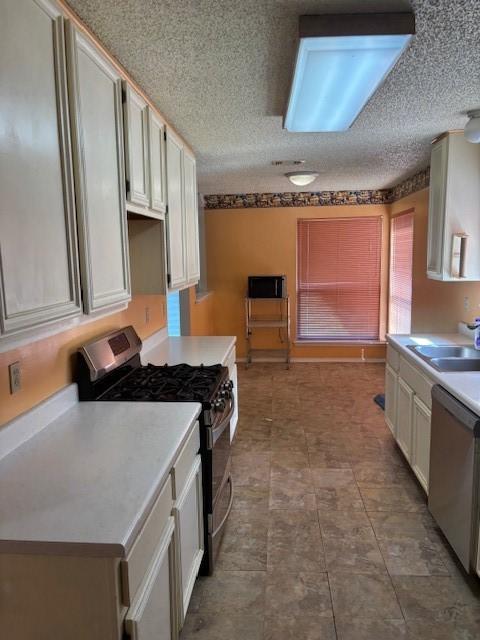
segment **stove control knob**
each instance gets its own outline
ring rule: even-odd
[[[214,403],[214,410],[218,411],[222,411],[224,409],[225,405],[224,401],[220,399],[217,399]]]

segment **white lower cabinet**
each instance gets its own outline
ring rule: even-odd
[[[397,407],[396,434],[397,442],[402,451],[409,462],[411,461],[412,424],[413,416],[413,408],[414,392],[402,378],[399,377],[397,391]]]
[[[433,382],[418,368],[408,361],[388,344],[385,378],[385,421],[426,493],[428,494],[431,428],[431,389]]]
[[[415,395],[413,403],[412,438],[412,444],[411,461],[412,467],[419,481],[426,492],[428,493],[429,470],[430,452],[431,420],[431,412],[425,404]]]
[[[202,486],[201,457],[197,455],[184,486],[179,497],[174,504],[173,512],[175,520],[177,543],[176,547],[177,555],[177,575],[179,602],[179,627],[183,626],[185,617],[195,581],[198,574],[204,551],[203,528],[203,509]]]
[[[397,399],[398,377],[396,372],[387,364],[386,366],[385,383],[385,420],[387,425],[394,436],[396,436],[396,427]]]
[[[177,637],[175,605],[175,592],[171,584],[175,582],[174,518],[170,517],[160,543],[157,548],[150,568],[125,618],[125,631],[134,640],[171,640]]]

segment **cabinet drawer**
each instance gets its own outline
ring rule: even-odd
[[[417,369],[409,363],[402,357],[400,357],[400,375],[414,391],[415,393],[430,410],[431,406],[431,389],[434,384]]]
[[[123,602],[126,606],[130,605],[152,561],[154,552],[158,545],[163,532],[171,514],[172,504],[172,484],[169,476],[155,503],[142,529],[136,539],[127,558],[121,562],[122,588]]]
[[[173,498],[177,499],[181,494],[190,473],[192,466],[200,448],[200,443],[199,424],[197,421],[193,430],[181,451],[172,469],[172,484]]]
[[[177,639],[174,584],[174,552],[173,537],[174,529],[173,518],[169,518],[162,539],[155,550],[150,568],[132,605],[125,616],[125,628],[128,635],[132,640],[173,640]]]
[[[386,360],[388,365],[396,372],[398,372],[400,364],[400,355],[392,346],[388,344],[387,347],[387,351]]]

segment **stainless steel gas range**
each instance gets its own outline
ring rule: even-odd
[[[79,387],[80,400],[166,402],[197,402],[203,404],[200,419],[200,429],[203,487],[205,552],[200,571],[206,576],[212,573],[225,525],[233,503],[233,485],[231,473],[230,438],[230,422],[234,412],[233,382],[228,378],[228,369],[219,364],[210,366],[191,366],[186,364],[157,366],[150,364],[142,366],[140,359],[142,343],[133,327],[129,326],[89,342],[79,349],[76,379]]]

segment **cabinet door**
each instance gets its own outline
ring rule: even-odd
[[[75,220],[75,205],[68,116],[63,20],[57,8],[46,0],[3,3],[0,24],[0,98],[1,108],[0,143],[0,333],[9,333],[81,313],[81,304]]]
[[[130,284],[126,226],[125,190],[121,80],[116,70],[105,59],[95,46],[80,32],[68,25],[67,31],[69,82],[74,143],[75,177],[79,222],[80,254],[85,305],[87,314],[130,299]]]
[[[427,273],[430,278],[437,279],[442,279],[443,270],[444,238],[445,213],[446,201],[446,190],[448,155],[448,138],[445,137],[433,146],[431,154],[430,185],[428,225]]]
[[[413,415],[413,401],[414,393],[412,389],[404,382],[402,378],[398,378],[397,403],[397,418],[396,422],[397,430],[397,442],[408,461],[412,460],[411,459],[412,425]]]
[[[194,585],[203,555],[204,546],[203,535],[203,509],[202,488],[201,457],[197,455],[182,493],[175,503],[174,510],[177,539],[177,570],[179,590],[180,628],[183,624]]]
[[[175,576],[174,529],[173,518],[170,518],[165,532],[155,554],[150,568],[132,605],[127,612],[125,619],[125,626],[127,634],[134,640],[171,640],[177,638],[176,619]]]
[[[165,124],[157,115],[149,109],[149,131],[150,175],[150,208],[161,213],[165,213],[166,209],[166,188],[165,155]]]
[[[198,282],[200,275],[199,244],[198,215],[196,168],[195,158],[188,152],[184,149],[183,158],[184,182],[185,206],[185,222],[186,244],[187,266],[187,278],[190,284]]]
[[[412,450],[412,467],[424,490],[428,493],[430,452],[431,420],[431,412],[416,395],[413,404]]]
[[[398,383],[398,375],[387,363],[386,367],[385,380],[385,420],[387,425],[394,436],[396,436],[397,393]]]
[[[127,200],[133,204],[149,206],[149,161],[148,138],[148,106],[145,100],[125,82],[124,118],[126,170],[127,182]]]
[[[173,289],[185,286],[187,282],[187,274],[185,236],[185,226],[183,189],[183,144],[168,130],[166,147],[167,165],[167,184],[168,200],[167,223],[167,237],[169,288]]]

